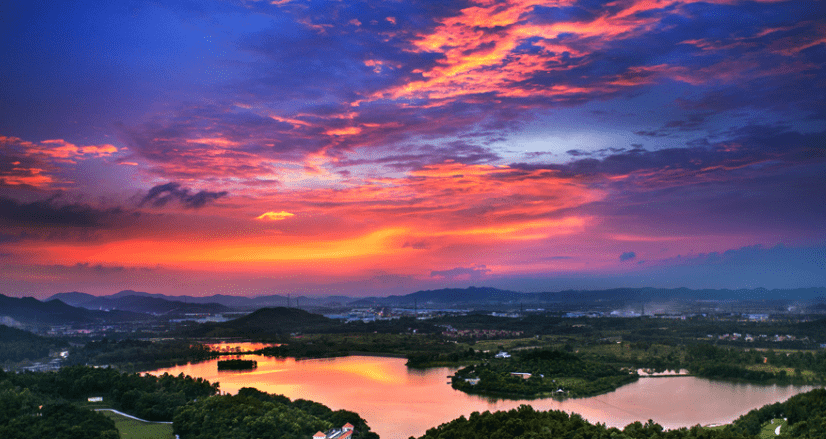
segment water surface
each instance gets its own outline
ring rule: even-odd
[[[560,401],[552,399],[524,400],[498,400],[466,394],[451,388],[448,377],[457,369],[443,368],[420,370],[406,368],[404,358],[356,356],[327,359],[299,360],[247,355],[242,358],[257,360],[258,368],[252,371],[217,371],[217,360],[150,371],[154,374],[169,373],[175,375],[181,373],[219,383],[222,391],[236,394],[241,387],[253,387],[269,393],[282,394],[292,399],[302,398],[320,402],[335,410],[346,409],[359,413],[382,439],[406,439],[412,436],[421,436],[427,429],[474,412],[506,410],[528,403],[538,410],[557,409],[581,414],[587,420],[621,428],[632,422],[651,419],[667,428],[686,426],[728,423],[750,410],[767,404],[785,400],[798,393],[810,390],[812,386],[766,386],[712,381],[695,377],[679,376],[644,378],[609,393],[593,397]]]

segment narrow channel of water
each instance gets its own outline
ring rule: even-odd
[[[785,400],[796,394],[810,390],[812,386],[766,386],[712,381],[695,377],[682,376],[643,378],[607,394],[593,397],[560,401],[552,399],[526,400],[497,400],[468,394],[451,389],[448,378],[456,369],[442,368],[419,370],[406,368],[404,358],[355,356],[329,359],[300,360],[248,355],[243,358],[257,360],[258,368],[252,372],[218,371],[216,360],[150,371],[154,374],[184,374],[220,383],[221,391],[235,394],[241,387],[254,387],[270,393],[282,394],[292,399],[302,398],[320,402],[334,409],[346,409],[359,413],[382,439],[405,439],[423,434],[427,429],[475,411],[508,410],[527,403],[540,410],[556,409],[578,413],[588,420],[621,428],[632,422],[651,419],[667,428],[686,426],[728,423],[750,410],[767,404]]]

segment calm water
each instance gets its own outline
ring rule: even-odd
[[[358,412],[383,439],[405,439],[423,434],[427,429],[475,411],[507,410],[527,403],[540,410],[556,409],[578,413],[588,420],[621,428],[632,422],[652,419],[667,428],[686,426],[727,423],[752,409],[783,400],[812,388],[797,386],[763,386],[717,382],[693,377],[670,377],[644,378],[610,393],[594,397],[561,401],[550,399],[513,401],[497,400],[464,394],[451,388],[447,377],[456,369],[437,368],[421,371],[406,368],[405,359],[397,358],[355,356],[341,358],[310,360],[278,359],[254,355],[243,356],[258,361],[258,369],[249,372],[217,371],[217,360],[151,371],[152,374],[184,374],[220,383],[221,391],[235,394],[241,387],[254,387],[270,393],[284,394],[292,399],[302,398],[320,402],[335,410],[344,409]]]

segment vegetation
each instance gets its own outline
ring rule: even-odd
[[[68,343],[64,340],[54,339],[39,336],[30,332],[10,327],[4,325],[0,325],[0,363],[13,362],[19,362],[25,360],[35,360],[48,357],[51,351],[58,349],[64,349],[68,347]]]
[[[139,340],[128,340],[115,341],[104,338],[100,341],[93,341],[86,344],[83,348],[73,350],[69,358],[70,364],[86,364],[108,366],[116,366],[123,370],[134,372],[144,370],[177,365],[195,361],[201,361],[218,357],[219,353],[212,351],[205,345],[185,340],[169,340],[152,342]]]
[[[5,374],[5,381],[16,388],[24,389],[43,398],[73,402],[85,401],[90,397],[102,397],[112,407],[146,420],[157,421],[171,421],[175,410],[190,401],[216,394],[218,386],[200,378],[193,378],[180,375],[176,377],[166,374],[160,377],[145,375],[123,373],[111,368],[94,368],[82,366],[63,367],[58,372],[9,374]]]
[[[554,395],[565,397],[583,397],[609,392],[624,384],[635,381],[639,375],[606,364],[583,360],[577,355],[555,350],[532,350],[523,352],[511,358],[495,359],[481,365],[467,367],[459,370],[452,378],[451,383],[454,388],[470,393],[498,395],[507,395],[517,397],[532,397]]]
[[[90,439],[115,439],[119,437],[114,422],[102,414],[78,407],[70,403],[50,400],[34,394],[26,389],[21,389],[10,386],[6,381],[0,384],[0,437],[8,439],[75,439],[79,438]]]
[[[318,431],[324,431],[350,423],[355,426],[355,437],[361,439],[378,439],[378,435],[372,433],[364,420],[355,413],[343,410],[333,411],[324,405],[304,400],[293,401],[281,395],[273,395],[250,388],[242,388],[236,396],[224,395],[210,398],[189,404],[178,412],[174,421],[174,432],[187,439],[208,439],[224,437],[230,437],[238,439],[307,439]]]
[[[463,416],[450,422],[428,430],[420,439],[475,439],[483,437],[501,439],[554,439],[558,438],[621,439],[739,439],[753,438],[752,436],[727,430],[710,430],[697,426],[689,429],[685,428],[665,431],[663,427],[650,420],[644,424],[639,421],[628,425],[624,429],[608,428],[601,424],[591,424],[576,413],[570,415],[561,411],[537,411],[525,404],[518,408],[509,411],[473,413],[467,418]]]
[[[688,370],[699,376],[717,379],[735,379],[759,383],[780,383],[811,384],[823,382],[826,375],[826,352],[822,351],[814,352],[797,352],[777,353],[772,350],[766,351],[730,349],[703,344],[698,344],[688,348],[686,358]]]
[[[467,345],[461,346],[439,336],[414,333],[409,332],[398,334],[374,333],[325,334],[307,335],[291,338],[281,345],[266,348],[255,353],[276,357],[321,358],[343,356],[354,354],[377,354],[407,357],[409,366],[432,366],[435,359],[446,359],[451,363],[463,360],[476,360],[493,356],[474,351],[469,355]]]
[[[277,337],[310,330],[314,331],[323,331],[327,328],[341,325],[341,323],[318,314],[314,314],[297,308],[276,307],[272,308],[262,308],[246,316],[226,322],[218,323],[207,323],[185,330],[184,335],[192,337],[209,337],[213,338],[228,337],[244,337],[252,339],[259,339],[263,337]]]
[[[199,378],[164,375],[159,377],[119,372],[113,369],[71,366],[57,372],[10,374],[0,371],[0,437],[14,439],[42,438],[59,439],[111,439],[126,438],[146,437],[151,434],[169,438],[174,433],[189,439],[221,437],[275,439],[309,438],[317,431],[341,426],[348,422],[354,425],[357,439],[379,439],[358,414],[344,410],[334,411],[321,404],[304,400],[292,401],[284,396],[272,395],[249,388],[242,389],[237,396],[216,396],[218,386]],[[149,424],[92,411],[85,407],[87,398],[103,396],[104,404],[143,419],[153,421],[173,421],[173,426]]]
[[[175,439],[172,424],[167,424],[148,422],[143,422],[108,411],[101,411],[101,413],[113,421],[119,433],[120,439]]]

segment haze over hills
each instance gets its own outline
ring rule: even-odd
[[[54,300],[42,302],[30,297],[18,298],[8,297],[0,293],[0,317],[5,317],[10,323],[15,322],[28,325],[52,325],[74,323],[85,323],[115,321],[125,321],[145,318],[146,315],[120,310],[105,312],[107,311],[89,310],[71,306],[59,300]]]
[[[212,306],[213,312],[221,312],[220,306],[238,309],[254,309],[277,306],[301,307],[350,306],[404,306],[433,304],[438,306],[467,304],[546,303],[579,304],[596,303],[627,304],[650,301],[686,300],[719,301],[794,301],[811,302],[826,297],[826,287],[787,289],[700,289],[678,288],[671,289],[659,288],[619,288],[599,290],[567,290],[556,292],[525,293],[488,287],[469,287],[418,291],[410,294],[360,298],[343,296],[318,297],[271,295],[253,297],[220,295],[204,296],[200,297],[187,295],[177,296],[125,290],[109,296],[98,296],[77,292],[59,293],[49,297],[46,301],[58,299],[68,304],[89,309],[127,309],[143,312],[164,312],[160,300],[174,303],[166,306],[182,307],[199,304]],[[144,311],[127,307],[127,303],[144,306]],[[190,312],[199,312],[196,306]]]
[[[526,293],[486,287],[469,287],[419,291],[410,294],[397,296],[357,298],[338,296],[315,298],[272,295],[253,297],[215,295],[202,297],[165,295],[127,290],[108,296],[95,296],[80,292],[59,293],[42,302],[32,298],[17,299],[0,295],[0,318],[5,317],[13,322],[29,324],[57,324],[117,320],[140,320],[156,315],[179,318],[194,313],[218,314],[233,311],[253,311],[261,308],[286,305],[317,310],[345,307],[355,308],[376,306],[461,308],[511,306],[561,307],[598,305],[615,309],[653,302],[681,301],[686,302],[708,301],[758,303],[765,309],[781,309],[787,304],[804,303],[817,313],[819,304],[826,303],[826,287],[779,290],[757,289],[729,290],[725,289],[711,289],[697,290],[685,288],[668,289],[654,288],[624,288],[584,291],[569,290],[556,292]]]
[[[556,292],[524,293],[485,287],[481,288],[470,287],[463,289],[444,289],[420,291],[403,296],[371,297],[355,300],[349,304],[353,306],[386,305],[411,305],[415,303],[422,305],[429,303],[443,305],[457,304],[512,303],[566,303],[570,304],[609,303],[620,305],[648,301],[687,300],[754,301],[781,300],[794,301],[811,301],[826,297],[826,287],[776,290],[768,290],[763,288],[734,290],[722,289],[709,289],[697,290],[685,288],[668,289],[656,288],[621,288],[601,290],[568,290]]]
[[[139,297],[161,299],[172,302],[191,304],[216,304],[237,309],[256,309],[264,307],[285,306],[323,306],[341,304],[347,304],[357,299],[352,297],[340,296],[330,296],[321,298],[304,296],[292,297],[281,295],[268,295],[251,297],[241,296],[234,296],[219,294],[208,296],[199,296],[183,295],[177,296],[128,290],[124,290],[111,295],[99,296],[78,292],[57,293],[47,298],[46,301],[57,299],[73,306],[79,306],[90,309],[99,309],[105,301],[100,303],[100,299],[114,300],[129,297]]]
[[[73,306],[94,310],[122,310],[156,315],[165,314],[173,314],[178,315],[190,313],[219,313],[231,311],[229,307],[214,302],[198,303],[192,303],[185,300],[171,300],[162,295],[157,295],[126,290],[114,295],[100,297],[78,292],[60,293],[52,296],[46,301],[60,300]]]

